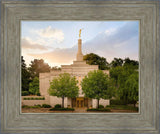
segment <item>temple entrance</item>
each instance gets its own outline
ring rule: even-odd
[[[73,98],[72,101],[72,107],[81,108],[88,107],[88,98],[80,97],[76,98]]]
[[[76,107],[79,108],[83,108],[84,106],[84,98],[76,98]]]

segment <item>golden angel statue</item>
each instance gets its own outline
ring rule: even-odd
[[[79,38],[81,38],[81,33],[82,29],[80,29],[79,32]]]
[[[79,38],[81,38],[81,32],[83,29],[83,28],[79,30]]]

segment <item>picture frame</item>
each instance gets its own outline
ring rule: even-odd
[[[62,1],[60,0],[32,0],[28,1],[26,0],[2,0],[1,29],[1,132],[4,133],[74,133],[155,133],[159,134],[159,4],[159,0],[126,0],[128,1],[120,0],[111,1],[113,0],[104,1],[99,0],[75,0]],[[56,113],[52,114],[46,113],[32,113],[26,114],[20,112],[21,105],[20,102],[21,96],[20,92],[21,88],[21,49],[20,45],[21,25],[21,20],[88,20],[139,20],[140,26],[139,56],[140,63],[139,74],[139,93],[140,98],[139,105],[140,106],[139,113],[91,113],[87,114],[75,113],[77,114],[69,113]]]

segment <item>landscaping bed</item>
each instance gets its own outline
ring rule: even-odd
[[[94,108],[90,109],[87,109],[87,112],[110,112],[112,111],[108,108]]]
[[[72,108],[52,108],[48,111],[74,111],[76,109]]]

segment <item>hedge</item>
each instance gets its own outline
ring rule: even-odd
[[[108,108],[94,108],[90,109],[87,109],[87,111],[91,111],[100,112],[110,112],[112,111]]]
[[[22,91],[21,94],[23,96],[28,96],[29,94],[29,92],[27,91]]]
[[[53,107],[56,108],[61,108],[61,105],[59,104],[57,104]]]
[[[51,106],[47,104],[43,104],[43,105],[38,104],[38,105],[31,106],[25,105],[22,106],[22,108],[51,108]]]
[[[45,100],[44,96],[43,98],[36,98],[38,97],[35,98],[31,97],[33,98],[28,97],[30,98],[23,98],[23,100]]]
[[[76,109],[72,108],[51,108],[50,111],[74,111]]]

